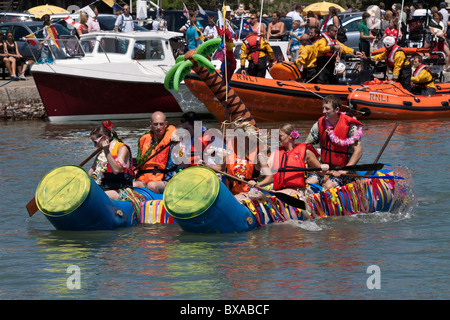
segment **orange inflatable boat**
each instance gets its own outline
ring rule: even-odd
[[[354,91],[348,95],[348,102],[350,107],[357,111],[358,119],[389,120],[401,120],[450,118],[450,99],[449,84],[436,84],[436,94],[430,97],[426,97],[418,95],[414,95],[405,89],[398,83],[390,83],[370,85]]]
[[[289,64],[276,63],[270,72],[271,76],[279,79],[270,79],[250,76],[234,73],[230,81],[229,85],[241,99],[257,122],[273,122],[307,120],[315,120],[322,116],[322,98],[328,95],[335,95],[341,98],[343,105],[348,106],[348,94],[357,93],[355,98],[366,92],[363,85],[327,85],[297,82],[292,79],[298,79],[298,73],[291,71]],[[184,78],[186,85],[197,98],[204,103],[207,109],[220,121],[224,121],[224,107],[215,97],[206,85],[194,72]],[[450,95],[450,84],[439,84],[437,93]],[[376,82],[375,87],[381,86],[387,90],[393,86]],[[365,116],[372,119],[373,114]],[[344,106],[344,111],[349,111]],[[393,95],[398,93],[389,93]]]

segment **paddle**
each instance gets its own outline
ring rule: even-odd
[[[340,171],[340,170],[359,171],[375,171],[379,170],[383,168],[384,164],[380,163],[376,163],[372,164],[365,164],[355,165],[340,167],[330,167],[329,170]],[[278,172],[287,172],[314,171],[322,171],[322,169],[320,168],[302,168],[298,167],[300,168],[284,169],[278,169]]]
[[[30,217],[32,216],[39,210],[37,206],[35,196],[33,199],[29,201],[29,202],[26,206],[28,212]],[[80,167],[84,166],[87,162],[100,152],[103,148],[104,147],[100,147],[90,155],[79,165]]]
[[[265,193],[267,193],[276,197],[283,202],[293,207],[299,208],[302,209],[306,209],[306,205],[305,201],[296,198],[281,192],[277,192],[269,190],[256,186],[255,187],[255,188]],[[210,168],[213,170],[218,173],[237,181],[247,184],[248,182],[244,180],[216,169]]]
[[[146,163],[154,157],[160,153],[172,144],[177,143],[179,142],[171,141],[168,144],[161,148],[156,152],[152,155],[148,157],[145,161],[138,165],[134,170],[136,171],[140,168]]]
[[[400,176],[393,176],[387,175],[383,176],[369,175],[349,174],[341,174],[341,176],[355,177],[362,178],[381,179],[397,179],[404,180],[404,178]],[[333,175],[330,173],[325,173],[321,175]]]
[[[397,121],[393,129],[388,137],[385,142],[382,148],[379,153],[374,162],[374,164],[378,162],[381,156],[388,144],[395,131],[399,124]]]

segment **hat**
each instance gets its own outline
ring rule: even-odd
[[[394,46],[395,42],[395,41],[394,37],[390,36],[388,36],[384,38],[383,43],[386,48],[390,48]]]
[[[230,7],[231,6],[226,5],[228,6],[225,6],[225,11],[227,12],[231,12],[232,11]]]
[[[440,2],[440,7],[443,8],[447,7],[447,3],[445,2]]]

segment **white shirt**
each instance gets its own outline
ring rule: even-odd
[[[212,35],[214,36],[211,38],[216,38],[218,37],[218,33],[216,27],[208,24],[205,28],[203,34],[205,37],[205,38],[209,39],[209,36]]]
[[[134,30],[134,26],[133,17],[130,15],[126,16],[126,15],[122,13],[117,18],[115,24],[122,32],[131,32]]]
[[[443,18],[443,21],[445,29],[446,31],[448,26],[447,23],[449,18],[449,14],[447,10],[444,8],[443,8],[438,11],[442,14]]]

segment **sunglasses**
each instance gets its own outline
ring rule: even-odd
[[[95,146],[96,145],[97,145],[103,137],[104,136],[99,137],[98,139],[94,140],[92,140]]]

